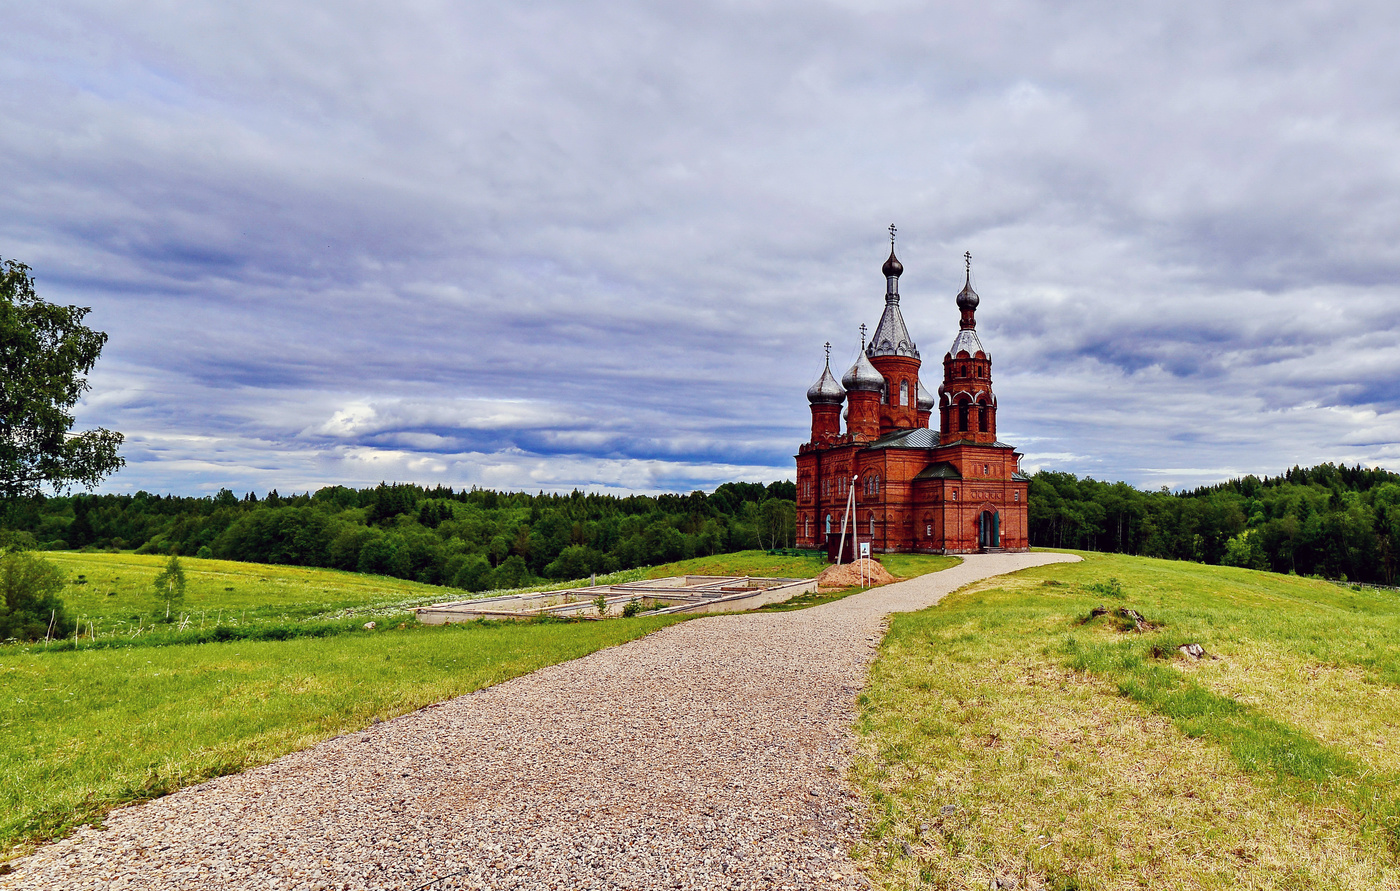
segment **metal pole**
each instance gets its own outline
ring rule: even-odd
[[[854,508],[854,495],[855,483],[858,479],[858,475],[852,476],[852,481],[848,495],[847,504],[843,515],[841,535],[838,550],[836,565],[841,565],[842,556],[844,551],[844,544],[847,520]],[[854,524],[852,527],[853,536],[859,533]]]

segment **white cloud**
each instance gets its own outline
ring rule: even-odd
[[[934,5],[878,4],[407,6],[389,18],[373,8],[233,3],[211,6],[43,4],[14,11],[0,52],[0,253],[32,264],[44,297],[93,306],[90,322],[112,335],[81,418],[131,433],[130,464],[108,488],[303,487],[383,476],[517,486],[662,487],[702,479],[786,477],[808,422],[802,393],[819,371],[823,340],[845,357],[880,310],[883,225],[900,224],[906,316],[932,376],[955,329],[961,251],[973,250],[983,338],[995,356],[1004,432],[1036,465],[1147,484],[1188,484],[1326,460],[1396,463],[1400,330],[1400,60],[1390,47],[1400,13],[1387,4]],[[179,451],[198,436],[210,457]]]

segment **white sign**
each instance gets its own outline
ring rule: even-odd
[[[859,556],[862,558],[870,558],[870,542],[859,542]]]

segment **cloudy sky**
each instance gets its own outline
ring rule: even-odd
[[[1381,3],[634,3],[125,3],[9,4],[0,43],[0,257],[28,262],[45,299],[93,307],[88,323],[111,334],[78,421],[124,431],[128,465],[103,490],[198,493],[403,481],[503,488],[662,491],[788,478],[810,420],[803,392],[820,372],[827,339],[838,377],[881,312],[887,224],[899,225],[905,315],[932,378],[956,331],[963,250],[973,252],[981,335],[993,355],[1002,439],[1022,447],[1026,464],[1157,489],[1330,461],[1400,467],[1400,5]]]

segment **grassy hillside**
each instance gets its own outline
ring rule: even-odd
[[[206,628],[217,623],[293,623],[351,615],[361,617],[402,616],[416,606],[470,596],[460,590],[382,576],[333,570],[182,557],[180,561],[187,578],[187,593],[171,624]],[[60,568],[68,579],[62,598],[84,635],[91,629],[100,637],[132,634],[137,628],[148,629],[154,619],[163,619],[164,608],[153,592],[153,581],[169,558],[125,553],[48,552],[42,555]],[[617,574],[618,579],[641,577],[641,570]],[[64,631],[72,637],[73,626]]]
[[[895,616],[862,701],[859,729],[865,744],[854,774],[872,803],[874,822],[862,859],[879,886],[909,888],[986,888],[997,878],[1023,888],[1400,888],[1400,738],[1400,596],[1242,569],[1086,553],[1084,563],[1040,568],[970,587],[922,613]],[[1149,623],[1142,631],[1114,612],[1125,607],[1138,611]],[[1195,642],[1211,655],[1196,661],[1177,647]]]
[[[158,795],[216,775],[239,771],[367,724],[643,635],[680,618],[640,618],[601,623],[419,626],[407,612],[412,606],[466,596],[461,591],[383,577],[327,570],[181,558],[189,584],[185,601],[170,624],[152,622],[162,611],[151,584],[167,558],[126,554],[58,552],[44,554],[69,577],[63,597],[84,635],[78,650],[42,645],[0,645],[0,852],[15,853],[129,802]],[[751,551],[653,568],[652,577],[691,573],[807,576],[821,570],[819,561],[776,557]],[[200,626],[251,633],[313,631],[324,636],[193,643]],[[944,566],[946,558],[915,558],[902,572],[910,575]],[[643,576],[639,570],[607,578],[613,582]],[[362,623],[372,616],[379,627],[366,631]]]
[[[0,646],[0,857],[16,854],[32,842],[47,839],[120,806],[217,775],[240,771],[347,731],[648,633],[678,619],[642,618],[593,623],[472,624],[440,627],[419,626],[406,611],[409,606],[462,595],[458,591],[392,579],[332,571],[181,558],[190,583],[183,609],[191,629],[180,633],[176,623],[149,628],[156,605],[151,582],[165,558],[117,554],[46,553],[70,578],[64,597],[72,613],[99,633],[96,645],[85,638],[77,651],[41,644]],[[240,632],[317,632],[325,637],[186,643],[201,623]],[[362,628],[369,615],[378,627]],[[352,618],[327,618],[349,611]]]
[[[161,611],[151,584],[167,558],[126,554],[45,553],[69,578],[63,597],[84,634],[78,649],[42,644],[0,646],[0,856],[15,854],[117,807],[218,775],[247,769],[341,733],[604,647],[636,638],[680,618],[642,618],[599,623],[418,626],[408,613],[411,606],[465,596],[459,591],[383,577],[326,570],[183,558],[188,593],[172,622],[152,624]],[[775,557],[752,551],[670,564],[647,571],[653,577],[690,573],[783,576],[812,576],[825,565],[815,559]],[[950,566],[955,558],[891,557],[885,561],[896,574],[911,576]],[[293,639],[247,639],[194,643],[200,626],[250,633],[285,632]],[[377,621],[374,631],[362,627],[369,616]]]

